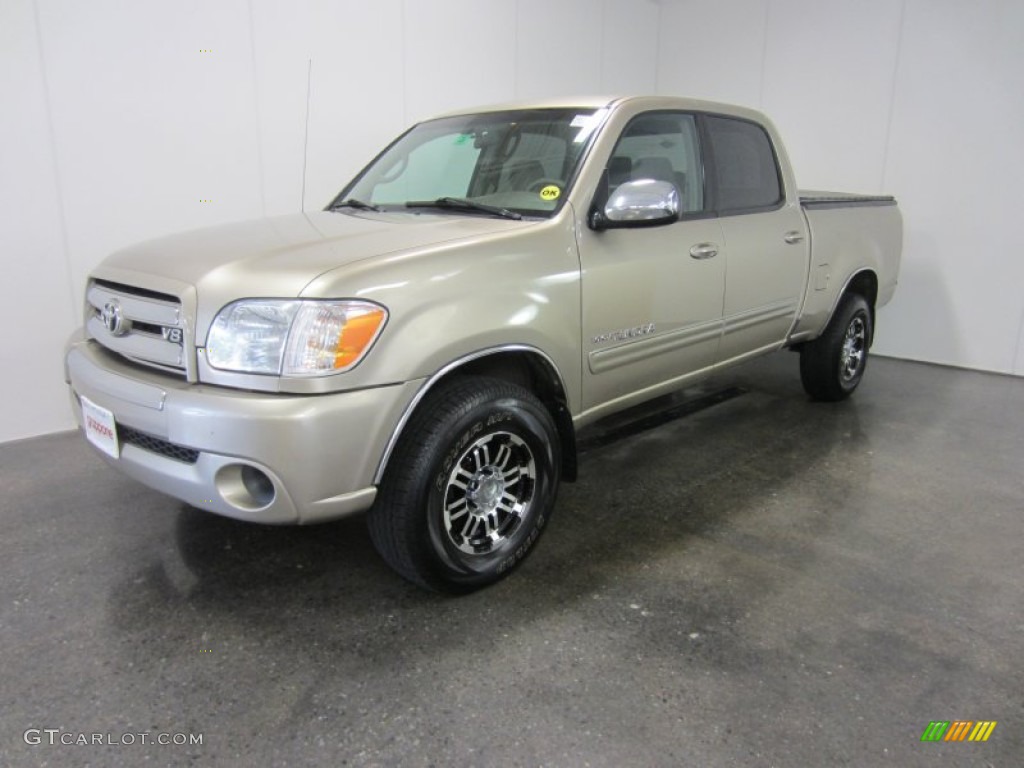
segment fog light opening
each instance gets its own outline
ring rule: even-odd
[[[244,465],[241,470],[241,478],[243,486],[252,498],[253,503],[259,507],[269,506],[275,499],[275,489],[272,481],[268,475],[255,467]]]
[[[221,467],[217,472],[215,482],[221,497],[234,508],[248,512],[259,511],[270,507],[276,499],[276,491],[274,482],[268,474],[256,467],[242,464],[232,464]]]

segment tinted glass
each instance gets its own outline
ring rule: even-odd
[[[707,117],[707,126],[715,163],[715,177],[718,193],[718,209],[723,212],[776,206],[781,201],[781,189],[776,161],[769,138],[763,128],[751,122],[721,117]]]

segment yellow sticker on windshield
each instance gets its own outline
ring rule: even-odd
[[[560,188],[556,185],[548,185],[540,190],[540,198],[545,201],[552,201],[557,200],[560,195]]]

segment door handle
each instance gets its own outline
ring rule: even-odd
[[[718,246],[713,243],[700,243],[691,247],[690,252],[691,257],[695,259],[702,260],[712,258],[718,254]]]
[[[796,244],[802,242],[804,239],[804,235],[802,232],[794,230],[794,231],[787,232],[784,236],[784,241],[788,244]]]

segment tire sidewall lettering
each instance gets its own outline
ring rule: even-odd
[[[455,463],[459,458],[466,447],[483,432],[486,426],[484,419],[471,424],[453,444],[442,460],[435,482],[435,488],[439,491],[443,490],[448,477]]]
[[[543,515],[539,515],[536,524],[522,542],[511,555],[500,562],[495,571],[499,574],[503,573],[525,557],[539,536],[543,525]]]
[[[513,421],[514,413],[503,409],[478,420],[468,427],[454,443],[441,462],[434,484],[435,489],[439,491],[443,490],[452,469],[466,447],[486,430],[493,431],[491,428]],[[522,429],[513,431],[522,436]]]

